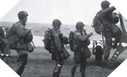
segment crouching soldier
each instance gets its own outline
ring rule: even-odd
[[[86,26],[81,22],[77,22],[76,25],[76,31],[74,31],[74,36],[73,37],[75,42],[73,43],[74,45],[73,49],[74,53],[74,65],[71,71],[71,77],[75,77],[74,76],[76,69],[76,67],[80,65],[80,67],[81,77],[85,77],[86,62],[86,55],[85,55],[88,48],[87,46],[90,44],[89,37],[94,33],[86,34],[86,32],[83,28],[83,26]]]
[[[44,39],[44,43],[45,49],[49,51],[50,54],[51,52],[52,56],[52,61],[53,59],[56,63],[55,68],[54,68],[52,77],[59,77],[59,75],[61,71],[61,69],[64,63],[64,60],[68,58],[70,56],[66,49],[64,48],[64,44],[68,44],[68,38],[64,36],[63,35],[60,30],[61,24],[62,24],[60,20],[56,19],[54,19],[52,23],[53,28],[52,29],[48,29],[45,33]]]
[[[31,30],[25,28],[27,20],[28,13],[25,11],[20,11],[18,14],[19,21],[14,24],[10,29],[7,34],[7,37],[6,37],[8,40],[10,48],[16,50],[18,54],[18,64],[17,69],[16,71],[19,76],[21,76],[27,63],[28,55],[28,51],[31,52],[32,52],[34,48],[31,43],[33,38],[33,36],[31,32]]]

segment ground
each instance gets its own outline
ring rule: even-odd
[[[26,66],[23,74],[22,77],[52,77],[52,71],[55,65],[55,62],[51,60],[51,54],[43,48],[35,48],[34,52],[33,53],[29,53],[28,64]],[[111,68],[113,69],[102,66],[96,66],[95,61],[95,59],[93,55],[92,54],[91,58],[87,59],[88,65],[87,63],[86,72],[86,77],[107,77],[114,69],[115,68],[119,65],[119,62],[115,64],[113,68]],[[67,60],[66,60],[61,72],[60,77],[71,77],[71,69],[73,65],[73,52],[71,52],[68,48],[68,50],[71,55]],[[17,60],[17,53],[14,51],[12,51],[11,58],[9,60],[8,64],[12,69],[16,70]],[[74,77],[80,77],[79,67],[78,67],[76,72],[76,76]]]

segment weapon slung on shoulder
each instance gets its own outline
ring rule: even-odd
[[[122,15],[120,14],[119,13],[120,20],[120,24],[123,32],[120,40],[119,45],[116,50],[111,59],[109,65],[112,66],[114,65],[115,61],[120,54],[125,50],[127,49],[127,46],[123,46],[123,43],[127,43],[126,37],[127,39],[127,33],[125,29],[125,26]]]

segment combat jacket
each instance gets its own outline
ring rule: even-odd
[[[23,25],[20,21],[16,23],[12,26],[11,31],[13,33],[13,37],[15,38],[16,46],[17,44],[17,49],[21,49],[26,50],[27,49],[26,44],[24,40],[25,36],[27,35],[28,31],[29,30],[25,29],[25,25]],[[14,40],[14,39],[13,39],[13,40]]]
[[[87,36],[90,36],[86,34],[85,29],[84,32],[80,33],[82,32],[76,31],[75,30],[74,35],[75,45],[76,47],[75,48],[79,47],[78,48],[84,47],[89,45],[86,43],[88,42],[89,38],[88,40],[89,37]]]
[[[64,47],[63,42],[63,35],[60,30],[56,30],[52,29],[52,40],[53,38],[52,42],[53,40],[53,45],[57,51],[61,51],[63,48]]]
[[[106,9],[102,9],[99,13],[100,15],[99,14],[99,19],[101,23],[101,30],[103,31],[110,32],[109,25],[111,22],[112,21],[111,18],[112,13],[115,9],[115,7],[111,6],[113,7],[110,7]]]

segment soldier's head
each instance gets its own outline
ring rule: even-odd
[[[28,13],[25,11],[19,11],[18,16],[19,20],[24,24],[26,24],[27,20]]]
[[[106,0],[105,0],[101,2],[101,5],[102,9],[110,8],[109,7],[110,3]]]
[[[60,29],[62,23],[61,22],[59,19],[54,19],[52,23],[53,28],[56,29]]]
[[[84,25],[85,26],[83,22],[80,21],[76,23],[76,29],[79,30],[83,30]]]

